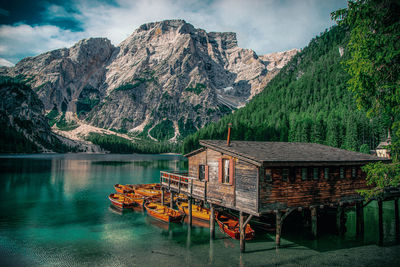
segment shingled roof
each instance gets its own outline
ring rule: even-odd
[[[338,165],[365,164],[369,162],[380,161],[388,161],[388,159],[332,147],[324,145],[312,143],[286,142],[266,142],[244,141],[232,141],[228,147],[226,140],[200,140],[200,144],[205,147],[233,156],[246,160],[257,165],[269,165],[273,164],[286,165],[291,165],[295,164],[302,165],[312,165],[327,164]]]

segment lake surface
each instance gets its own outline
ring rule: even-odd
[[[384,225],[385,241],[384,246],[377,246],[378,232],[377,204],[373,202],[365,208],[365,237],[361,240],[355,236],[355,212],[351,208],[347,212],[346,234],[342,237],[335,235],[330,227],[330,217],[321,218],[322,226],[317,240],[309,240],[305,229],[294,223],[283,226],[282,248],[276,250],[273,233],[256,232],[256,239],[246,243],[246,253],[239,254],[239,242],[228,238],[216,228],[216,240],[209,241],[209,228],[174,224],[167,225],[152,219],[143,212],[118,212],[110,207],[108,195],[114,191],[113,185],[117,183],[126,184],[159,182],[160,170],[185,170],[187,163],[182,156],[168,155],[134,155],[56,154],[54,155],[40,155],[0,156],[0,265],[5,266],[127,266],[176,266],[180,265],[197,266],[211,265],[220,266],[250,266],[283,265],[287,266],[330,265],[372,266],[393,265],[400,266],[400,246],[396,245],[393,202],[384,202]]]

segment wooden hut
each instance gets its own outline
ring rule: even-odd
[[[279,142],[259,142],[241,141],[204,140],[200,141],[202,148],[185,155],[188,159],[188,173],[183,175],[165,172],[161,172],[161,183],[163,187],[175,192],[186,193],[189,197],[203,200],[209,203],[211,207],[219,206],[239,211],[242,231],[252,216],[260,216],[270,212],[276,213],[277,241],[278,246],[280,241],[280,231],[283,220],[291,211],[298,209],[311,209],[313,232],[316,236],[316,209],[325,206],[335,206],[340,207],[348,203],[357,203],[363,200],[355,190],[368,188],[365,179],[365,174],[360,168],[367,163],[379,161],[388,161],[388,159],[313,143]],[[241,239],[241,250],[244,251],[244,240]],[[215,230],[211,224],[211,231]],[[250,215],[245,218],[245,213]]]

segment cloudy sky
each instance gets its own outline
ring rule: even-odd
[[[347,6],[347,0],[70,0],[0,0],[0,65],[13,65],[26,56],[32,56],[54,49],[71,46],[80,39],[92,37],[108,37],[115,46],[128,36],[139,26],[144,23],[169,19],[183,19],[195,26],[210,31],[231,31],[237,33],[239,47],[254,49],[259,54],[263,54],[295,48],[302,48],[314,37],[334,24],[330,19],[330,12]]]

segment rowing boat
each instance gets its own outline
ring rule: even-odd
[[[203,220],[208,221],[210,220],[210,215],[211,213],[209,209],[207,208],[192,204],[192,217]],[[189,213],[189,204],[186,202],[181,202],[177,204],[177,205],[180,211],[186,215],[190,214]]]
[[[137,205],[133,200],[127,197],[122,194],[118,193],[114,193],[109,195],[109,199],[113,205],[117,208],[122,209],[130,209]]]
[[[162,205],[158,203],[146,202],[145,205],[146,210],[148,214],[154,218],[167,223],[171,222],[175,222],[176,223],[181,222],[182,218],[182,214],[181,213],[177,211]]]
[[[161,190],[151,189],[144,188],[134,189],[135,194],[144,196],[148,197],[152,197],[161,195]]]
[[[240,239],[239,221],[238,218],[230,214],[219,212],[218,212],[215,219],[217,222],[222,232],[226,233],[229,236],[234,239]],[[247,224],[245,228],[245,240],[249,240],[253,239],[255,234],[253,229],[251,228],[249,224]]]
[[[129,185],[127,185],[115,184],[114,187],[117,192],[122,194],[127,193],[131,193],[133,192],[133,188]]]

